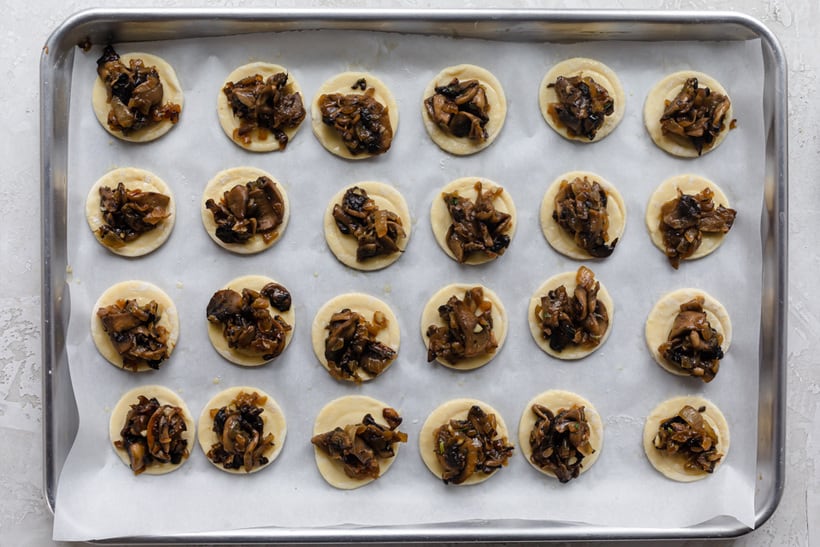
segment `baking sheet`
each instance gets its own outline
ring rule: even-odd
[[[690,43],[508,43],[389,34],[318,31],[136,44],[118,50],[159,53],[176,68],[187,97],[181,123],[154,144],[134,145],[109,138],[92,116],[89,99],[99,48],[76,58],[72,88],[69,149],[68,239],[72,306],[67,348],[80,417],[79,433],[59,481],[54,536],[62,540],[219,531],[262,526],[313,527],[340,525],[427,524],[482,519],[546,520],[630,527],[684,527],[724,514],[752,527],[754,503],[761,253],[759,220],[763,197],[764,141],[762,114],[763,69],[760,42]],[[391,151],[382,157],[354,163],[324,152],[305,123],[284,154],[253,155],[236,147],[223,135],[215,115],[216,95],[227,73],[252,59],[284,64],[301,85],[308,100],[324,79],[347,69],[365,69],[379,76],[396,94],[400,110],[399,128]],[[595,467],[566,486],[542,477],[517,453],[508,467],[480,486],[453,488],[441,484],[427,471],[417,453],[418,432],[428,413],[446,399],[471,395],[497,408],[513,433],[526,403],[536,393],[553,388],[574,390],[595,404],[605,423],[604,449]],[[232,385],[254,385],[275,396],[288,418],[289,433],[282,455],[269,469],[248,477],[229,476],[211,467],[197,446],[185,467],[165,477],[133,477],[116,457],[107,440],[108,415],[123,391],[153,382],[178,390],[196,416],[213,393]],[[537,349],[526,326],[526,306],[532,291],[551,274],[576,269],[581,263],[558,256],[544,241],[538,225],[538,205],[550,181],[574,168],[597,172],[619,188],[629,210],[625,235],[611,258],[590,265],[615,300],[613,332],[607,344],[585,360],[567,364],[550,358]],[[309,439],[315,414],[330,399],[355,392],[374,396],[401,410],[410,440],[387,475],[363,489],[345,493],[327,486],[316,471]],[[297,317],[293,344],[277,361],[258,369],[243,369],[220,359],[207,340],[204,310],[210,295],[233,277],[253,272],[271,276],[292,289]],[[97,353],[87,331],[94,301],[109,285],[137,277],[164,287],[180,309],[182,337],[171,359],[156,373],[135,376],[111,367]],[[403,338],[398,361],[378,380],[359,387],[335,382],[317,363],[309,344],[309,326],[316,310],[332,296],[357,289],[387,300],[398,316]],[[165,246],[148,257],[130,261],[111,255],[95,242],[82,215],[87,190],[106,170],[133,165],[154,171],[172,187],[177,199],[177,226]],[[383,180],[403,192],[415,220],[408,250],[397,263],[382,272],[358,273],[339,265],[324,244],[320,220],[328,200],[337,190],[362,180]],[[733,318],[735,338],[717,379],[709,385],[669,375],[654,364],[643,342],[643,321],[661,294],[687,285],[702,288],[722,301]],[[739,126],[716,151],[696,160],[674,159],[653,146],[642,126],[642,101],[653,84],[667,73],[688,68],[709,73],[725,84],[732,97]],[[219,170],[241,164],[264,168],[285,185],[294,212],[284,238],[269,251],[252,257],[235,256],[215,246],[200,224],[199,205],[204,184]],[[498,292],[511,318],[506,346],[488,366],[470,373],[457,373],[426,362],[418,322],[424,302],[440,287],[454,281],[483,283]],[[506,124],[496,143],[476,156],[458,158],[440,151],[427,137],[420,119],[421,90],[441,68],[466,61],[489,68],[504,84],[509,110]],[[647,199],[662,179],[692,171],[718,182],[740,214],[719,252],[673,271],[650,242],[642,219]],[[683,485],[666,480],[648,465],[640,444],[643,417],[662,399],[693,392],[712,399],[726,414],[732,433],[732,448],[719,473],[699,483]],[[494,263],[480,267],[457,266],[435,245],[429,225],[429,207],[442,185],[460,176],[485,176],[503,185],[517,203],[519,226],[508,253]],[[619,128],[602,142],[586,146],[565,141],[549,129],[537,111],[536,92],[543,74],[556,62],[571,56],[591,56],[616,70],[627,92],[627,113]],[[174,499],[144,519],[133,518],[145,504],[167,499]]]

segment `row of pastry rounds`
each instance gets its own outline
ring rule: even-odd
[[[445,68],[430,81],[425,90],[420,109],[424,125],[431,139],[443,150],[456,155],[474,154],[489,146],[501,132],[507,114],[507,102],[501,82],[488,70],[474,65],[464,64]],[[559,62],[546,73],[538,89],[538,107],[547,124],[565,139],[581,142],[596,142],[611,134],[625,114],[626,93],[615,72],[601,61],[578,57]],[[485,139],[477,141],[455,136],[441,129],[426,113],[424,99],[433,95],[437,86],[446,86],[454,77],[462,81],[477,80],[484,88],[489,108]],[[548,111],[551,104],[557,102],[557,95],[553,84],[559,76],[570,78],[575,76],[590,77],[607,91],[614,101],[614,109],[592,139],[576,134]],[[362,159],[372,156],[368,153],[354,155],[343,145],[341,137],[322,121],[319,97],[325,94],[364,94],[366,87],[357,85],[363,78],[367,83],[366,88],[375,90],[374,98],[388,109],[393,135],[398,132],[399,108],[393,93],[378,77],[366,72],[344,72],[324,81],[311,102],[313,132],[324,147],[333,154],[349,159]],[[701,152],[673,135],[664,135],[659,122],[667,101],[673,100],[688,78],[696,77],[702,85],[725,96],[729,95],[718,81],[706,74],[691,69],[667,75],[651,89],[644,103],[644,119],[647,130],[654,143],[668,153],[683,157],[697,157]],[[170,121],[164,120],[153,126],[125,135],[108,127],[108,112],[107,91],[99,76],[93,87],[92,100],[95,113],[102,126],[115,137],[129,141],[146,142],[160,137],[174,126]],[[265,152],[280,150],[280,142],[269,136],[247,142],[234,138],[234,133],[240,124],[220,87],[217,100],[217,113],[224,132],[232,142],[250,151]],[[142,53],[128,53],[121,56],[123,62],[142,58],[146,65],[157,67],[168,101],[183,106],[182,87],[171,65],[158,56]],[[287,68],[272,63],[254,62],[237,68],[226,77],[225,84],[258,74],[266,78],[278,73],[288,73],[287,93],[301,93],[301,87]],[[712,151],[723,141],[729,129],[728,122],[712,144],[702,152]],[[285,130],[289,139],[293,138],[300,126]],[[732,120],[731,106],[724,119]]]
[[[681,376],[688,375],[665,360],[658,349],[667,339],[682,305],[697,297],[703,298],[703,309],[711,326],[723,337],[721,348],[725,355],[732,342],[732,325],[728,310],[716,299],[701,289],[687,288],[670,292],[659,299],[648,315],[645,325],[645,341],[656,362],[670,373]],[[345,293],[330,299],[317,310],[311,325],[311,344],[318,361],[330,373],[325,347],[331,316],[346,309],[359,314],[369,321],[378,313],[386,320],[386,327],[374,334],[374,339],[399,354],[401,334],[397,316],[385,301],[364,293]],[[572,345],[556,351],[542,334],[542,327],[535,316],[542,297],[563,285],[570,296],[576,289],[576,272],[569,271],[552,276],[539,286],[528,301],[527,316],[531,336],[540,349],[552,357],[563,360],[576,360],[586,357],[602,346],[609,337],[615,317],[615,305],[605,285],[598,280],[597,299],[605,305],[608,315],[608,324],[597,345],[591,347]],[[100,296],[94,307],[95,311],[118,302],[136,300],[137,305],[144,306],[153,301],[158,304],[159,318],[157,325],[168,331],[166,359],[170,358],[180,336],[179,314],[172,299],[156,285],[143,281],[125,281],[113,285]],[[443,366],[460,371],[474,370],[487,364],[499,354],[507,337],[509,320],[507,311],[499,296],[489,288],[479,285],[483,292],[483,298],[491,304],[492,334],[497,344],[494,350],[453,362],[438,356],[434,359]],[[454,296],[460,299],[476,284],[453,283],[439,289],[427,301],[420,318],[420,333],[425,346],[429,348],[428,328],[432,325],[444,328],[445,322],[438,310]],[[225,359],[240,366],[253,367],[263,365],[276,359],[230,347],[220,324],[206,320],[209,338],[215,350]],[[101,355],[114,367],[143,373],[153,369],[146,365],[134,369],[125,366],[122,355],[117,351],[97,313],[91,313],[91,337]],[[245,288],[260,292],[265,285],[276,282],[266,276],[253,275],[235,278],[223,287],[241,293]],[[293,304],[284,313],[269,305],[270,316],[280,315],[291,328],[285,335],[285,349],[289,345],[296,327],[297,320]],[[378,375],[363,373],[355,381],[370,381]],[[380,374],[389,368],[392,361]]]
[[[88,193],[85,213],[90,228],[98,241],[113,253],[130,257],[142,256],[159,248],[169,237],[175,223],[175,203],[171,187],[156,175],[143,169],[128,167],[111,170],[97,180]],[[339,261],[352,268],[365,271],[382,269],[399,259],[408,244],[411,233],[412,217],[405,198],[391,185],[376,181],[362,181],[338,191],[328,203],[323,218],[323,229],[328,246]],[[207,233],[216,244],[237,254],[254,254],[268,249],[281,239],[287,227],[291,208],[284,186],[266,171],[252,167],[235,167],[218,172],[206,185],[201,202],[201,218]],[[217,225],[212,214],[205,205],[208,200],[219,201],[227,190],[264,176],[274,181],[284,203],[284,215],[274,237],[266,238],[257,233],[244,243],[227,243],[216,236]],[[357,241],[355,237],[340,233],[333,216],[334,205],[340,203],[347,189],[352,187],[363,188],[379,208],[394,212],[402,220],[405,236],[397,243],[401,252],[374,257],[360,262],[356,257]],[[100,228],[105,222],[100,205],[100,188],[105,187],[115,188],[121,181],[127,189],[161,193],[170,197],[169,214],[156,228],[121,246],[110,246],[100,234]],[[550,184],[539,206],[539,220],[542,233],[549,244],[558,252],[573,259],[584,260],[593,258],[587,250],[578,246],[572,235],[563,229],[553,217],[556,197],[563,181],[585,178],[598,183],[608,196],[606,208],[609,219],[607,246],[620,240],[626,226],[627,212],[624,200],[617,188],[597,173],[582,171],[570,171],[559,176]],[[663,253],[665,248],[659,221],[663,204],[677,197],[678,191],[688,194],[697,194],[707,187],[712,191],[714,204],[730,207],[729,199],[718,185],[705,177],[693,174],[683,174],[668,178],[657,187],[648,201],[645,218],[651,241]],[[483,177],[463,177],[447,183],[436,195],[430,208],[430,222],[437,243],[450,258],[457,259],[447,243],[447,236],[452,220],[442,195],[454,193],[474,201],[478,194],[476,183],[481,182],[484,193],[500,187],[497,183]],[[516,208],[510,192],[503,189],[492,201],[498,212],[509,214],[511,218],[506,234],[512,239],[516,229]],[[684,260],[701,258],[715,251],[723,241],[725,232],[702,233],[702,242],[695,252]],[[469,265],[481,264],[496,258],[475,253],[464,262]]]
[[[196,439],[205,456],[217,469],[234,474],[256,473],[272,464],[283,450],[288,431],[285,414],[275,399],[259,388],[247,386],[230,387],[214,395],[202,410],[196,424],[184,400],[174,391],[159,385],[147,385],[132,389],[123,395],[112,410],[109,422],[109,437],[115,452],[125,465],[132,466],[128,450],[123,446],[121,433],[126,423],[129,411],[141,396],[181,410],[185,425],[180,435],[189,448],[178,462],[154,460],[143,469],[146,475],[160,475],[174,471],[186,463]],[[241,393],[257,395],[261,401],[259,417],[262,423],[261,436],[273,435],[273,442],[266,446],[259,464],[248,468],[233,468],[209,458],[209,451],[223,440],[214,432],[214,418],[218,410],[229,406]],[[710,476],[706,471],[686,469],[684,457],[656,449],[652,442],[662,422],[678,413],[684,405],[703,410],[702,416],[716,434],[718,451],[723,455],[713,472],[725,461],[730,445],[729,427],[726,418],[717,406],[700,396],[680,396],[661,402],[650,412],[645,420],[642,438],[643,447],[648,460],[657,471],[670,479],[681,482],[693,482]],[[558,478],[551,469],[539,466],[534,460],[530,437],[537,421],[532,407],[539,404],[556,414],[561,410],[576,406],[582,406],[589,429],[588,441],[592,452],[583,458],[578,476],[590,470],[603,451],[604,431],[603,420],[592,403],[580,395],[569,391],[553,389],[538,394],[527,403],[520,417],[517,438],[521,454],[538,472],[553,478]],[[429,414],[419,432],[418,448],[421,459],[432,474],[441,480],[445,471],[436,455],[435,430],[453,420],[464,420],[472,406],[479,406],[486,414],[495,416],[497,438],[511,444],[509,430],[500,413],[487,403],[473,398],[458,398],[443,403]],[[393,406],[368,396],[354,395],[338,398],[326,404],[315,417],[312,435],[318,435],[361,422],[364,415],[369,414],[379,425],[388,426],[382,411]],[[374,477],[354,478],[345,473],[342,462],[314,446],[314,453],[317,469],[325,481],[336,488],[348,490],[364,486],[385,475],[398,456],[401,444],[396,442],[391,456],[378,458],[378,474]],[[458,485],[471,485],[484,482],[503,468],[487,472],[476,472]]]

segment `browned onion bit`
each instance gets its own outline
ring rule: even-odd
[[[290,293],[282,286],[275,283],[269,283],[259,292],[244,287],[240,293],[231,289],[223,289],[216,292],[209,301],[206,312],[208,321],[222,326],[222,332],[230,347],[261,356],[265,360],[273,359],[286,348],[287,333],[293,328],[279,315],[272,316],[268,309],[269,305],[283,312],[290,308]]]
[[[583,459],[595,452],[589,443],[590,429],[583,405],[573,404],[569,409],[561,408],[555,413],[543,405],[535,404],[530,408],[536,416],[535,424],[530,433],[529,442],[532,449],[531,461],[540,468],[554,473],[562,484],[578,477],[583,466]]]
[[[700,87],[698,79],[693,77],[686,80],[677,96],[671,101],[667,101],[664,111],[660,119],[661,130],[663,135],[679,137],[692,144],[700,156],[704,150],[712,147],[717,137],[727,124],[726,116],[731,105],[729,98],[722,94],[711,91],[709,87]]]
[[[564,284],[542,296],[539,304],[535,309],[535,317],[541,329],[541,335],[555,351],[560,352],[568,346],[594,348],[599,344],[609,325],[608,311],[604,303],[598,300],[599,282],[595,280],[593,271],[581,265],[576,274],[576,286],[571,297],[567,294],[567,289]]]
[[[306,116],[300,93],[288,93],[288,74],[281,72],[266,78],[259,74],[248,76],[236,82],[227,82],[222,90],[226,97],[234,115],[240,120],[240,126],[234,130],[233,138],[242,143],[250,145],[254,132],[259,140],[266,140],[268,132],[272,134],[284,151],[289,139],[284,130],[297,128]]]
[[[499,187],[483,192],[481,181],[477,181],[474,187],[477,193],[475,201],[459,196],[457,192],[443,193],[442,196],[452,220],[446,235],[446,243],[459,263],[463,263],[476,253],[493,258],[504,254],[511,241],[508,234],[512,221],[511,215],[497,210],[492,202],[503,193],[503,188]]]
[[[325,343],[325,355],[330,373],[335,379],[358,382],[362,381],[360,370],[371,376],[377,376],[389,366],[397,355],[396,351],[375,339],[378,332],[388,327],[388,321],[384,314],[378,311],[374,313],[372,323],[360,314],[347,308],[333,314],[326,328],[328,334]]]
[[[664,451],[669,456],[679,455],[684,458],[684,470],[691,472],[703,472],[712,473],[724,455],[718,449],[718,438],[716,432],[702,416],[706,409],[702,407],[696,409],[686,404],[676,415],[661,422],[658,432],[654,438],[653,444],[656,449]]]
[[[187,442],[182,436],[187,428],[182,408],[169,405],[160,405],[157,399],[139,395],[137,403],[131,405],[118,440],[113,443],[119,449],[124,449],[128,454],[131,468],[136,476],[140,474],[153,464],[179,464],[183,459],[188,457]]]
[[[554,201],[554,210],[552,216],[562,229],[574,238],[575,243],[594,257],[603,258],[611,255],[619,239],[615,239],[607,245],[609,222],[609,216],[607,212],[608,194],[597,181],[591,181],[586,177],[581,178],[577,177],[571,181],[562,181]]]
[[[115,189],[105,186],[100,187],[100,209],[104,223],[98,228],[98,233],[103,242],[112,247],[123,247],[126,243],[136,240],[139,236],[152,230],[161,222],[170,216],[170,196],[157,192],[144,192],[138,189],[128,189],[120,181]]]
[[[365,415],[360,423],[337,427],[330,431],[313,436],[310,442],[333,459],[341,462],[346,476],[355,479],[377,479],[380,474],[379,460],[395,457],[396,443],[408,441],[407,433],[396,430],[403,420],[394,409],[388,407],[383,409],[382,414],[388,426],[377,423],[369,413]]]
[[[377,101],[374,97],[375,89],[371,87],[362,94],[324,94],[320,96],[318,101],[323,123],[333,128],[341,138],[346,147],[352,155],[366,153],[375,155],[385,153],[390,147],[393,136],[393,131],[388,114],[388,108]]]
[[[270,460],[264,454],[276,445],[273,433],[265,433],[262,415],[267,398],[255,392],[249,393],[241,391],[229,405],[210,410],[210,415],[213,420],[212,430],[219,440],[212,445],[207,455],[210,460],[226,469],[250,471],[257,467],[264,465]]]
[[[392,211],[380,208],[364,189],[355,186],[346,190],[341,203],[334,204],[332,215],[341,234],[353,236],[357,241],[356,261],[362,262],[370,258],[400,252],[399,241],[406,237],[401,217]]]
[[[162,104],[163,96],[163,85],[156,67],[146,67],[141,59],[132,59],[127,66],[120,61],[120,57],[109,44],[104,50],[102,55],[97,61],[97,73],[108,91],[108,101],[111,107],[107,121],[109,128],[113,131],[120,131],[124,136],[167,119],[174,124],[178,122],[181,109],[180,105],[173,103]]]
[[[99,308],[96,313],[115,350],[122,358],[124,368],[136,371],[140,366],[147,366],[155,370],[159,368],[163,361],[169,357],[170,351],[167,344],[169,333],[166,328],[158,324],[161,318],[158,302],[153,300],[140,307],[135,299],[120,299],[111,305]]]
[[[218,203],[211,198],[206,201],[205,206],[210,211],[217,226],[215,234],[217,238],[226,243],[233,244],[245,243],[255,235],[260,235],[267,244],[279,234],[277,230],[284,220],[285,210],[285,202],[275,182],[266,176],[260,176],[256,180],[236,185],[224,192]]]
[[[429,363],[439,357],[454,365],[463,360],[495,352],[498,344],[493,333],[492,302],[484,299],[483,288],[478,286],[466,290],[463,300],[452,294],[447,303],[439,306],[438,313],[444,324],[443,326],[430,325],[427,329],[428,345],[427,359]]]
[[[489,118],[488,114],[490,107],[484,86],[480,84],[478,80],[466,80],[461,82],[455,77],[450,83],[444,86],[435,86],[435,94],[425,99],[424,104],[429,119],[446,132],[456,137],[482,142],[488,138],[486,127]]]
[[[706,187],[696,195],[685,194],[678,189],[677,197],[664,203],[661,207],[659,226],[663,239],[665,253],[670,263],[676,270],[679,266],[680,261],[689,257],[701,246],[703,233],[713,233],[725,234],[732,228],[737,212],[733,209],[715,204],[713,200],[714,194],[710,188]]]
[[[514,449],[505,437],[499,437],[495,413],[486,414],[478,405],[472,405],[465,420],[453,419],[436,429],[433,434],[436,458],[443,468],[442,478],[445,483],[461,484],[475,473],[489,474],[506,465]]]
[[[705,382],[710,382],[719,371],[720,360],[725,356],[722,348],[723,336],[712,327],[703,308],[704,300],[703,296],[698,296],[680,305],[680,311],[674,321],[666,342],[659,346],[658,351],[663,358],[681,372],[699,378]]]
[[[614,111],[614,100],[605,89],[592,78],[588,76],[577,75],[570,77],[558,76],[555,82],[551,83],[547,86],[555,90],[559,102],[548,104],[548,113],[561,125],[565,126],[571,135],[584,137],[593,140],[598,130],[603,126],[606,116],[612,115]]]

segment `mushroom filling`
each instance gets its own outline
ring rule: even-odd
[[[356,261],[362,262],[369,258],[379,256],[392,254],[401,251],[398,244],[399,240],[406,237],[401,218],[394,212],[379,208],[374,200],[370,198],[365,190],[358,187],[351,187],[345,193],[341,203],[334,205],[332,214],[339,231],[343,234],[355,237],[358,243],[356,254]]]
[[[361,382],[362,378],[358,372],[362,371],[374,378],[388,367],[396,357],[396,351],[375,339],[378,332],[388,327],[388,320],[381,311],[374,312],[372,324],[360,314],[346,308],[333,314],[327,326],[328,333],[325,343],[325,355],[330,373],[335,379]]]
[[[212,445],[207,455],[210,460],[226,469],[243,469],[246,473],[269,462],[265,454],[275,446],[273,433],[264,433],[264,421],[261,416],[267,398],[255,392],[249,394],[243,391],[239,393],[231,403],[218,409],[210,409],[210,415],[213,420],[212,431],[216,434],[218,441]]]
[[[609,216],[607,212],[608,196],[606,192],[597,181],[591,181],[586,177],[576,178],[572,181],[562,181],[554,201],[554,210],[552,216],[562,229],[572,236],[576,244],[594,257],[603,258],[611,255],[618,241],[617,238],[607,245],[609,222]]]
[[[676,270],[679,266],[680,261],[689,257],[701,246],[703,233],[724,234],[731,229],[737,213],[734,209],[726,208],[722,205],[715,206],[712,189],[706,187],[699,193],[695,195],[684,194],[678,189],[678,197],[662,204],[660,213],[659,228],[663,237],[664,251],[670,263]]]
[[[114,442],[116,448],[125,450],[129,456],[130,466],[136,476],[140,474],[153,464],[179,464],[183,459],[188,457],[187,440],[182,437],[187,428],[182,408],[169,405],[160,405],[156,398],[150,398],[140,395],[137,403],[131,405],[122,429],[120,433],[121,439]]]
[[[277,228],[282,224],[285,213],[285,202],[276,184],[266,176],[262,176],[244,184],[238,184],[224,192],[218,203],[212,199],[206,200],[205,207],[210,210],[217,226],[215,234],[218,239],[229,244],[243,244],[256,235],[260,235],[265,243],[269,243],[278,235]]]
[[[725,356],[721,346],[723,342],[723,336],[710,325],[707,315],[703,309],[704,300],[703,296],[698,296],[680,306],[680,312],[675,318],[666,342],[658,346],[658,351],[665,360],[676,367],[680,372],[698,377],[705,382],[710,382],[719,371],[720,360]]]
[[[491,413],[487,414],[476,404],[469,409],[466,419],[462,420],[453,419],[436,429],[433,433],[436,458],[443,468],[442,477],[445,484],[461,484],[475,473],[491,474],[502,466],[506,466],[514,448],[505,437],[498,436],[496,415]]]
[[[714,430],[701,414],[706,411],[704,406],[696,409],[686,404],[676,415],[665,420],[660,424],[658,432],[653,441],[655,449],[662,450],[669,456],[678,455],[685,459],[684,470],[696,473],[703,472],[712,473],[724,455],[718,451],[718,438]]]
[[[532,449],[531,461],[540,468],[552,472],[562,484],[578,477],[583,466],[583,459],[595,452],[589,441],[591,429],[585,415],[584,405],[573,404],[569,409],[561,408],[555,413],[540,404],[535,404],[530,408],[536,416],[534,427],[530,433],[529,442]]]
[[[548,113],[558,122],[567,128],[571,135],[585,137],[592,141],[598,130],[603,126],[606,116],[612,115],[614,111],[614,100],[605,89],[592,78],[588,76],[577,75],[569,78],[559,75],[554,83],[550,83],[547,87],[554,89],[559,101],[548,105]]]
[[[360,423],[337,427],[330,431],[316,435],[311,438],[311,443],[331,458],[342,463],[344,472],[350,478],[359,480],[366,479],[377,479],[380,475],[380,459],[387,459],[396,456],[396,443],[406,443],[408,439],[407,433],[396,430],[403,420],[393,408],[383,408],[382,415],[388,425],[377,424],[370,413],[365,415]]]
[[[127,189],[123,183],[119,182],[115,190],[105,185],[99,189],[100,197],[100,209],[104,223],[98,228],[98,234],[104,243],[113,247],[121,247],[155,228],[164,220],[170,216],[170,196],[157,192],[144,192],[138,189]]]
[[[444,324],[443,326],[431,325],[427,328],[426,334],[429,340],[427,359],[429,363],[439,357],[453,365],[463,360],[494,353],[498,345],[493,333],[492,302],[484,299],[482,287],[474,287],[466,290],[463,301],[453,294],[446,303],[438,307],[438,314]]]
[[[474,79],[459,82],[458,78],[454,78],[448,85],[435,87],[435,94],[425,99],[424,104],[429,119],[446,132],[460,138],[467,138],[474,141],[483,142],[489,137],[485,127],[489,119],[488,114],[490,107],[484,86]]]
[[[123,360],[123,368],[135,370],[145,365],[157,371],[163,361],[169,357],[170,349],[167,344],[169,333],[166,328],[158,324],[161,318],[158,302],[153,300],[140,307],[135,299],[119,299],[117,303],[97,309],[97,315],[114,348]]]
[[[503,255],[511,241],[508,232],[512,222],[511,215],[497,210],[493,203],[503,192],[503,188],[497,187],[486,192],[482,191],[482,183],[477,181],[474,187],[477,193],[475,202],[460,196],[455,192],[441,194],[452,220],[446,235],[446,243],[459,263],[464,263],[474,254],[479,253],[492,258]]]
[[[608,311],[604,303],[599,300],[597,296],[601,284],[595,280],[593,271],[581,265],[576,274],[576,285],[572,297],[568,295],[566,286],[562,285],[541,297],[540,304],[535,307],[535,316],[541,330],[541,336],[549,342],[550,348],[557,352],[562,352],[568,345],[583,348],[594,348],[600,343],[609,326]]]
[[[110,45],[105,47],[102,55],[97,61],[97,73],[108,91],[108,101],[111,107],[107,120],[109,128],[114,131],[120,131],[124,136],[167,119],[174,124],[178,122],[181,109],[180,105],[173,103],[162,104],[163,96],[163,86],[156,67],[146,67],[141,59],[132,59],[127,66],[120,61],[120,57]]]
[[[698,155],[702,154],[703,149],[709,149],[726,124],[726,116],[731,104],[728,97],[719,93],[713,92],[707,87],[700,87],[697,78],[688,78],[683,85],[681,90],[673,100],[666,102],[665,108],[660,120],[661,130],[663,135],[683,138],[693,145],[697,151]]]
[[[388,114],[388,108],[377,101],[374,97],[375,89],[371,87],[362,94],[324,94],[319,97],[319,105],[323,123],[331,127],[336,131],[351,154],[356,155],[364,153],[373,154],[380,154],[386,152],[390,147],[393,136],[393,131]]]
[[[266,360],[272,359],[280,354],[286,348],[287,334],[293,328],[279,315],[272,316],[269,310],[269,305],[281,312],[287,312],[291,306],[291,297],[286,288],[279,284],[271,282],[265,285],[260,292],[243,287],[241,294],[231,289],[223,289],[216,292],[209,301],[207,308],[207,318],[209,322],[222,325],[222,332],[230,347],[254,355],[259,355]]]
[[[246,77],[236,82],[227,82],[222,90],[226,97],[234,116],[240,119],[240,126],[233,131],[233,138],[241,143],[250,144],[255,130],[260,140],[265,140],[269,131],[277,141],[282,151],[286,148],[289,139],[285,131],[299,126],[306,116],[300,93],[288,93],[288,74],[281,72],[264,79],[260,73]]]

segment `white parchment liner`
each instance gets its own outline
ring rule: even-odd
[[[754,513],[761,260],[760,223],[764,170],[763,73],[760,43],[510,43],[373,33],[296,32],[290,33],[124,45],[118,51],[145,51],[161,55],[176,68],[186,96],[180,124],[159,141],[141,146],[116,140],[100,128],[91,110],[90,93],[100,49],[77,55],[73,74],[69,152],[68,239],[72,309],[68,337],[71,374],[79,408],[80,429],[59,481],[54,538],[68,540],[229,530],[262,526],[315,527],[332,525],[425,524],[481,519],[577,521],[600,525],[659,528],[692,525],[724,514],[752,526]],[[282,64],[299,80],[307,104],[323,80],[346,69],[370,70],[392,88],[400,108],[400,126],[389,154],[354,163],[332,156],[319,145],[306,122],[284,153],[252,154],[229,142],[216,120],[216,96],[226,75],[239,65],[257,60]],[[508,467],[480,486],[445,487],[426,470],[417,452],[418,432],[429,411],[453,397],[476,397],[498,408],[514,433],[527,400],[547,388],[576,391],[595,404],[605,423],[604,449],[595,467],[565,486],[534,471],[517,449]],[[213,393],[234,385],[256,385],[276,398],[287,416],[289,434],[280,458],[261,473],[239,477],[214,470],[196,445],[186,466],[167,476],[134,476],[117,458],[107,440],[109,414],[123,392],[154,382],[178,391],[196,417]],[[629,209],[625,234],[611,258],[588,264],[607,286],[615,302],[613,334],[603,348],[580,362],[561,362],[544,355],[532,341],[525,319],[530,293],[552,274],[577,269],[581,263],[560,256],[547,245],[538,225],[538,206],[550,181],[570,169],[597,172],[618,187]],[[326,484],[316,470],[309,440],[315,415],[328,400],[354,392],[371,395],[400,409],[410,440],[387,475],[363,489],[339,492]],[[159,372],[136,375],[112,368],[96,351],[87,327],[96,297],[115,282],[139,278],[158,284],[175,300],[181,316],[181,339],[172,357]],[[207,340],[205,307],[212,293],[236,276],[266,274],[291,288],[297,319],[293,343],[277,361],[255,369],[238,368],[219,357]],[[335,381],[318,364],[310,348],[309,325],[317,309],[332,296],[349,291],[369,292],[393,306],[403,335],[399,359],[382,377],[361,387]],[[167,244],[151,255],[133,261],[110,254],[95,241],[82,214],[89,186],[108,169],[126,166],[145,168],[161,176],[176,193],[177,224]],[[327,202],[340,188],[362,180],[382,180],[403,192],[415,221],[406,255],[386,270],[364,274],[341,266],[325,246],[321,218]],[[720,300],[732,316],[736,338],[712,384],[670,375],[655,364],[645,346],[643,330],[647,314],[661,294],[682,287],[700,287]],[[694,160],[675,159],[654,146],[642,125],[643,101],[653,84],[668,73],[689,68],[708,73],[723,83],[733,100],[738,127],[716,151]],[[214,245],[201,226],[199,207],[203,186],[218,170],[244,165],[265,169],[285,185],[293,214],[281,242],[258,256],[236,256]],[[510,316],[509,334],[503,350],[487,367],[463,374],[427,362],[418,326],[423,304],[439,287],[452,282],[484,283],[499,294]],[[445,66],[471,62],[489,68],[503,83],[510,111],[498,141],[476,156],[454,157],[440,150],[427,136],[420,118],[421,93],[429,80]],[[661,180],[690,171],[718,182],[739,212],[736,224],[717,253],[673,270],[650,241],[643,220],[647,199]],[[718,473],[694,484],[672,483],[649,466],[640,443],[644,417],[659,401],[686,393],[701,394],[719,405],[730,423],[733,447]],[[519,213],[518,229],[507,254],[480,268],[459,266],[436,246],[429,224],[429,205],[445,182],[464,176],[487,176],[511,193]],[[544,74],[556,62],[572,56],[591,56],[615,69],[627,93],[626,115],[618,129],[601,142],[587,146],[564,140],[548,127],[537,110],[537,88]]]

